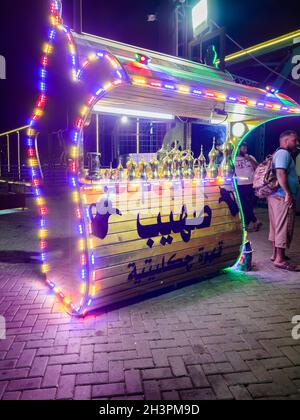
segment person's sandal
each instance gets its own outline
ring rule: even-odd
[[[274,265],[276,268],[291,272],[300,272],[300,268],[299,266],[295,266],[287,262],[286,263],[280,264],[274,264]]]
[[[287,256],[285,256],[285,261],[290,261],[290,258]],[[269,259],[272,261],[270,262],[275,262],[276,259],[274,258]]]

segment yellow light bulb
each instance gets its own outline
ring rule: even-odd
[[[47,43],[45,43],[43,47],[43,52],[48,55],[52,54],[53,50],[53,46],[51,44]]]
[[[77,73],[75,69],[72,69],[71,73],[71,77],[74,82],[78,80]]]
[[[79,249],[80,251],[84,251],[86,247],[85,244],[85,240],[80,240],[79,243]]]
[[[107,91],[111,89],[113,85],[111,85],[113,84],[109,82],[105,84],[103,88],[106,92]]]
[[[44,206],[45,204],[45,200],[43,198],[39,197],[40,198],[37,198],[36,202],[38,206]]]
[[[57,26],[57,21],[55,17],[54,16],[50,16],[50,24],[53,26]]]
[[[69,51],[71,55],[75,55],[76,54],[76,50],[75,49],[74,44],[69,44]]]
[[[97,55],[94,53],[90,53],[88,57],[89,61],[95,61],[97,59]]]
[[[30,168],[34,168],[34,167],[38,166],[38,163],[36,159],[29,159],[28,161],[28,165]]]
[[[34,115],[41,117],[43,115],[43,111],[41,109],[37,108],[34,110]]]
[[[49,272],[49,265],[47,264],[43,264],[42,267],[42,273],[45,274],[48,272]]]
[[[36,131],[34,129],[30,128],[27,130],[27,135],[30,137],[34,136],[36,133]]]
[[[88,111],[88,107],[86,106],[84,106],[81,111],[81,116],[84,116],[82,117],[86,116],[86,115]]]
[[[190,92],[190,88],[186,86],[179,86],[178,89],[181,93],[185,93],[186,94]]]
[[[78,157],[78,148],[75,146],[71,148],[71,153],[70,153],[72,158],[75,159],[79,158]]]
[[[142,85],[146,84],[146,80],[142,78],[138,78],[134,77],[133,79],[133,83],[137,84]]]
[[[45,229],[40,229],[39,232],[39,237],[40,239],[44,239],[47,238],[48,234],[47,230]]]
[[[75,203],[78,203],[79,201],[79,196],[78,192],[74,192],[72,195],[74,204]]]

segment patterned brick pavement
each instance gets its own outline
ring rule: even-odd
[[[7,339],[0,342],[0,399],[145,399],[149,400],[256,399],[276,398],[300,399],[300,342],[291,338],[291,318],[300,313],[300,275],[274,270],[269,260],[269,246],[265,240],[266,232],[258,233],[255,240],[257,272],[247,275],[230,272],[208,281],[121,309],[95,315],[84,319],[72,319],[66,314],[44,286],[39,277],[35,252],[36,248],[33,216],[29,211],[21,215],[0,216],[0,314],[5,316],[7,324]],[[300,223],[298,219],[296,237],[291,256],[296,257],[299,249]]]

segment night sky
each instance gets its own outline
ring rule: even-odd
[[[46,36],[47,30],[47,0],[2,0],[1,5],[0,28],[0,55],[5,55],[7,62],[7,81],[0,80],[1,105],[0,124],[0,132],[23,125],[27,121],[37,94],[37,84],[41,46]],[[84,31],[120,41],[152,49],[168,52],[170,47],[162,36],[160,30],[168,16],[166,12],[159,13],[161,5],[167,6],[168,0],[83,0],[84,8]],[[290,0],[281,1],[269,0],[254,0],[250,1],[232,0],[211,0],[212,8],[211,16],[220,26],[224,25],[230,35],[245,47],[300,28],[300,10],[298,1]],[[64,18],[67,25],[72,26],[72,0],[64,0]],[[151,13],[158,13],[159,22],[153,23],[147,23],[147,16]],[[255,72],[257,81],[266,77],[256,67]],[[227,52],[237,51],[235,47],[228,41]]]

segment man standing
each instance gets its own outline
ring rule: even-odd
[[[247,143],[243,143],[240,147],[235,162],[235,171],[237,179],[239,193],[244,215],[246,227],[246,231],[257,231],[261,228],[261,223],[257,219],[254,210],[256,202],[256,198],[253,187],[254,174],[258,164],[255,158],[248,154],[248,147]]]
[[[270,232],[269,239],[273,245],[273,255],[272,260],[277,268],[289,271],[299,271],[297,267],[289,263],[285,253],[286,249],[290,247],[293,237],[296,209],[296,198],[298,193],[299,185],[295,162],[294,161],[292,155],[296,150],[298,142],[298,136],[296,132],[289,130],[281,134],[280,139],[280,147],[274,155],[273,160],[273,164],[279,184],[279,188],[268,199],[270,226]]]

